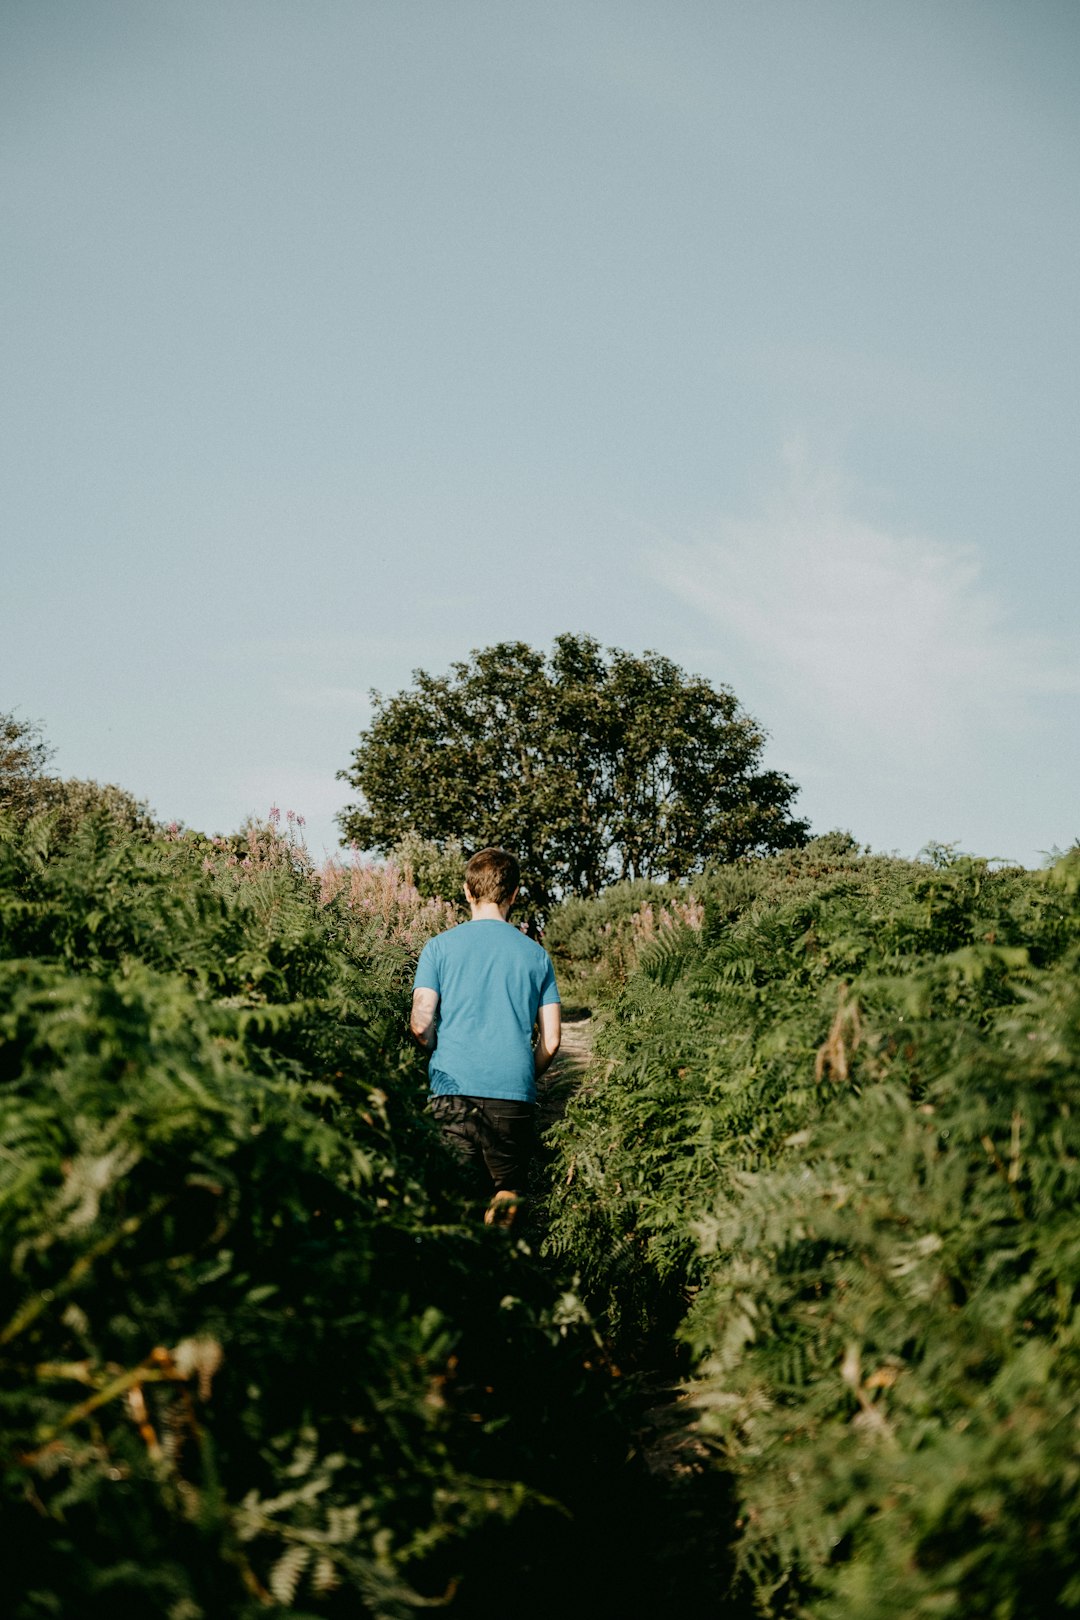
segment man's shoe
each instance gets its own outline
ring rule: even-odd
[[[513,1191],[505,1190],[494,1193],[485,1213],[484,1219],[485,1225],[511,1226],[517,1214],[521,1200],[519,1194]]]

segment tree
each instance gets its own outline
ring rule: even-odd
[[[19,719],[12,713],[0,712],[0,812],[6,811],[18,820],[27,819],[37,807],[40,796],[40,782],[44,777],[51,753],[41,734],[40,727],[31,722]]]
[[[788,811],[797,789],[785,774],[759,768],[766,735],[726,687],[715,688],[653,651],[637,656],[618,649],[603,650],[593,637],[563,634],[548,658],[521,642],[505,642],[476,652],[441,677],[416,670],[413,687],[388,697],[373,692],[375,713],[342,777],[362,796],[337,817],[345,838],[384,853],[410,832],[441,846],[458,839],[468,850],[499,842],[519,854],[528,904],[543,912],[562,895],[592,896],[613,880],[642,877],[681,880],[711,859],[728,861],[805,843],[808,826]]]
[[[18,719],[13,713],[0,712],[0,814],[8,814],[18,826],[36,816],[50,815],[54,836],[62,842],[69,840],[84,820],[95,815],[105,817],[119,833],[149,832],[155,824],[148,806],[120,786],[81,779],[62,779],[48,774],[47,768],[53,752],[42,736],[40,724]]]

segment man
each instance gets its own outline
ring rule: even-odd
[[[561,1043],[561,1009],[552,961],[545,949],[508,921],[521,879],[517,859],[503,849],[487,848],[474,855],[466,867],[465,892],[472,919],[432,939],[423,947],[416,972],[410,1028],[415,1039],[430,1056],[431,1110],[448,1144],[470,1168],[489,1201],[485,1221],[509,1224],[523,1196],[536,1135],[536,1080],[549,1066]],[[533,1029],[539,1023],[539,1038],[533,1047]]]

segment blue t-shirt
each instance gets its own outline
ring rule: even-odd
[[[482,917],[459,925],[429,940],[420,954],[414,986],[435,991],[440,998],[437,1014],[437,1043],[428,1068],[432,1094],[460,1094],[533,1102],[536,1096],[531,1038],[539,1007],[560,1002],[553,966],[549,953],[510,923]]]

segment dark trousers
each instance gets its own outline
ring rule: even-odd
[[[536,1145],[536,1105],[525,1102],[458,1094],[436,1095],[430,1099],[429,1109],[446,1143],[473,1176],[478,1196],[490,1197],[493,1192],[508,1191],[524,1193],[529,1167]]]

